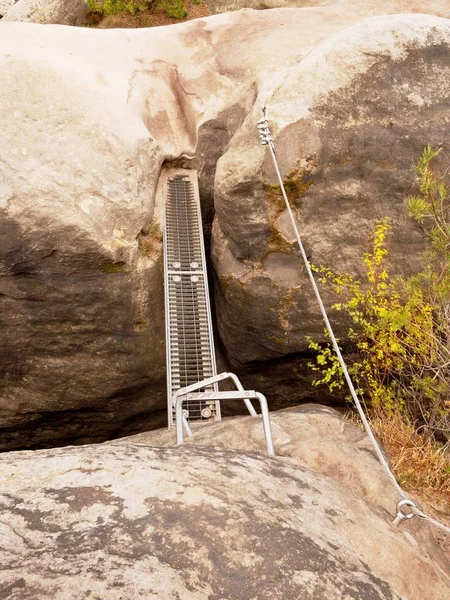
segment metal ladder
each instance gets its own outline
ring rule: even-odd
[[[177,170],[165,178],[165,213],[164,246],[166,330],[168,399],[172,397],[177,390],[217,374],[213,342],[208,286],[203,241],[203,234],[197,185],[196,172]],[[185,407],[188,420],[220,419],[220,402],[190,401]],[[173,426],[175,411],[168,401],[168,426]],[[212,384],[211,391],[217,391],[217,384]]]
[[[169,429],[176,425],[178,445],[183,443],[183,427],[188,435],[192,435],[190,423],[214,420],[221,421],[220,400],[243,400],[252,416],[258,416],[250,400],[256,398],[260,403],[268,453],[274,455],[266,397],[253,391],[245,391],[235,374],[226,373],[217,375],[214,347],[200,204],[196,171],[183,169],[165,169],[161,174],[159,187],[165,208],[164,227],[164,267],[168,420]],[[219,392],[218,383],[224,379],[232,379],[237,391]]]

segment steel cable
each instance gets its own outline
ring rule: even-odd
[[[372,444],[378,458],[383,468],[397,492],[403,500],[407,500],[411,510],[415,515],[449,534],[450,528],[427,515],[417,507],[414,502],[410,500],[395,478],[373,433],[355,389],[329,319],[323,302],[308,258],[303,245],[300,235],[286,192],[276,157],[276,150],[270,132],[267,119],[267,108],[263,106],[263,118],[258,122],[258,126],[261,142],[269,148],[285,204],[294,230],[297,243],[299,248],[325,324],[334,350],[337,356],[350,392],[363,424],[365,430]],[[403,514],[402,520],[408,517]],[[400,508],[396,515],[399,516]]]

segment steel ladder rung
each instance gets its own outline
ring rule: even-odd
[[[175,329],[171,327],[170,332],[173,336],[178,338],[176,343],[180,343],[180,340],[197,340],[201,341],[203,340],[205,344],[209,345],[209,337],[206,332],[198,332],[198,334],[192,333],[188,333],[185,329],[181,327]]]
[[[181,371],[192,369],[194,370],[204,368],[208,368],[213,365],[208,359],[206,355],[202,356],[204,358],[196,356],[195,359],[191,356],[192,357],[181,358],[179,361],[175,360],[172,364],[173,369]]]
[[[180,363],[187,364],[192,364],[190,363],[196,364],[202,361],[203,363],[207,360],[209,364],[213,364],[212,363],[207,354],[206,349],[197,349],[201,351],[195,355],[192,353],[183,352],[179,353],[175,356],[176,355],[171,355],[173,362],[174,360],[174,366],[182,364]]]
[[[183,335],[183,337],[190,337],[188,338],[196,337],[202,335],[209,337],[207,330],[201,327],[201,324],[196,320],[185,320],[183,324],[181,324],[170,326],[170,332],[177,334]],[[189,328],[189,330],[186,329]]]

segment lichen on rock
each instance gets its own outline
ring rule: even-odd
[[[329,410],[317,408],[299,413],[286,412],[274,417],[275,445],[281,456],[271,459],[259,453],[261,423],[259,419],[238,419],[202,429],[200,444],[181,448],[161,447],[161,434],[148,434],[100,445],[4,454],[0,459],[0,480],[7,483],[0,496],[2,573],[1,593],[25,600],[73,600],[88,597],[129,600],[142,597],[158,600],[231,598],[237,600],[282,598],[288,600],[324,598],[390,600],[446,600],[450,586],[444,558],[438,553],[424,523],[404,524],[402,529],[393,528],[389,511],[378,505],[394,497],[385,475],[368,449],[365,437],[352,424],[345,424]],[[325,434],[329,445],[322,448],[328,457],[314,455]],[[340,457],[342,472],[332,468],[329,476],[322,473]],[[300,464],[302,460],[320,465],[315,471]],[[211,437],[228,448],[210,447]],[[297,430],[310,434],[308,442],[303,442]],[[166,433],[165,443],[171,445],[174,439]]]

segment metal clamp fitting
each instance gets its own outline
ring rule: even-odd
[[[267,112],[267,107],[263,106],[262,110],[263,114],[263,118],[257,121],[257,127],[261,144],[264,145],[270,145],[270,146],[275,154],[275,149],[273,145],[273,139],[272,139],[268,121],[267,116],[268,110]]]
[[[403,512],[402,507],[407,506],[412,509],[416,508],[415,503],[409,500],[400,500],[397,505],[397,513],[392,523],[394,526],[398,527],[402,521],[413,518],[416,514],[411,510],[411,512]]]
[[[264,120],[262,123],[258,124],[258,129],[260,140],[262,144],[263,145],[267,145],[270,141],[271,143],[272,139],[269,127],[267,121]]]

